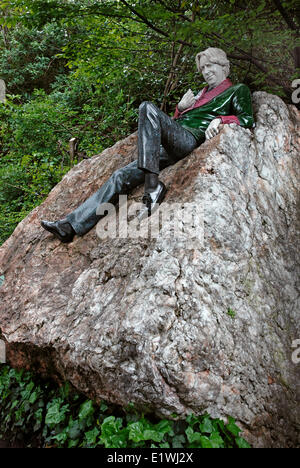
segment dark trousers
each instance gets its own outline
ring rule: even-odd
[[[199,144],[193,135],[187,130],[182,127],[150,102],[143,102],[140,107],[139,112],[138,135],[138,160],[131,163],[126,166],[115,171],[109,179],[95,193],[76,209],[66,217],[67,221],[71,224],[77,235],[83,235],[91,229],[98,221],[102,217],[96,214],[98,206],[102,203],[117,203],[119,195],[127,194],[133,189],[144,182],[145,178],[145,171],[149,171],[153,173],[159,174],[159,171],[170,165],[174,164],[192,152]]]

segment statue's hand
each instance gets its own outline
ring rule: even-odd
[[[220,118],[215,118],[217,119],[212,120],[207,129],[205,133],[206,139],[210,139],[217,135],[218,134],[220,130],[220,126],[221,122],[222,122]]]
[[[184,95],[178,105],[178,110],[181,112],[193,106],[196,100],[193,92],[190,88]]]

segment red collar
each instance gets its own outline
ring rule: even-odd
[[[209,92],[208,90],[208,86],[202,89],[203,90],[199,93],[195,103],[193,106],[185,110],[181,113],[181,115],[191,110],[199,107],[202,106],[207,103],[233,85],[233,83],[227,78],[217,86],[211,90]]]

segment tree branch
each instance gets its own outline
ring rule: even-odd
[[[280,0],[273,0],[273,2],[283,18],[290,29],[294,31],[298,34],[299,34],[299,29],[290,16],[288,12],[284,9]]]
[[[232,54],[227,54],[227,57],[232,59],[245,61],[246,60],[256,66],[256,68],[263,72],[269,80],[278,85],[282,87],[285,93],[290,97],[291,89],[291,88],[285,86],[280,79],[279,79],[275,76],[270,74],[268,71],[259,61],[252,57],[247,54],[247,56],[239,56]]]
[[[181,43],[180,45],[174,58],[174,49],[172,52],[172,60],[171,69],[165,86],[163,100],[161,106],[161,110],[165,110],[166,101],[168,93],[169,93],[175,71],[176,66],[180,57],[184,46]],[[173,48],[174,46],[176,44],[173,44]]]
[[[162,35],[171,41],[170,35],[150,22],[145,16],[135,10],[132,6],[128,4],[126,0],[119,0],[126,6],[130,9],[130,11],[140,18],[147,26],[159,34]],[[195,47],[193,44],[179,39],[174,42],[191,47]]]
[[[158,28],[149,21],[145,16],[140,13],[130,5],[128,4],[126,0],[121,0],[122,3],[133,13],[137,16],[148,26],[155,31],[164,36],[168,38],[169,38],[169,35],[159,28]]]
[[[177,10],[165,4],[166,3],[162,0],[155,0],[159,3],[168,11],[169,11],[178,15],[178,16],[186,21],[193,22],[193,20],[194,19],[190,18],[182,13],[179,12],[182,10]]]

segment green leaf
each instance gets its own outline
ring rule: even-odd
[[[85,436],[86,442],[88,445],[92,445],[96,443],[96,440],[100,432],[95,426],[93,429],[85,433]]]
[[[70,440],[68,443],[68,448],[72,448],[77,446],[79,442],[79,439],[75,439],[77,440]]]
[[[185,431],[188,441],[189,442],[191,443],[192,441],[192,439],[194,432],[192,428],[192,427],[189,426]]]
[[[43,419],[43,408],[39,408],[38,410],[34,412],[34,416],[35,422],[33,429],[34,432],[38,431],[41,428]]]
[[[152,440],[155,442],[160,442],[162,441],[164,437],[164,433],[162,432],[158,432],[154,430],[152,430],[146,429],[143,433],[143,440]]]
[[[193,427],[196,423],[200,422],[200,418],[194,415],[195,414],[191,414],[186,417],[186,422],[187,422],[189,426]]]
[[[29,398],[29,403],[34,404],[38,397],[38,394],[35,390],[34,392],[32,392]]]
[[[201,442],[201,437],[202,437],[201,433],[197,432],[194,432],[192,428],[190,427],[188,427],[185,432],[186,432],[187,437],[189,442],[192,443],[197,442]]]
[[[107,435],[111,435],[117,432],[121,429],[122,425],[122,421],[121,418],[117,418],[114,416],[110,416],[106,418],[105,418],[101,426],[101,429],[103,433]]]
[[[117,434],[112,437],[110,443],[109,448],[126,448],[127,446],[128,432],[125,428]]]
[[[108,407],[105,402],[101,402],[100,407],[100,411],[104,413],[108,408]]]
[[[229,432],[235,436],[238,436],[241,431],[241,430],[235,423],[235,422],[234,418],[230,417],[228,418],[229,422],[225,427]]]
[[[213,432],[214,428],[210,417],[209,416],[205,416],[202,423],[200,425],[200,429],[202,433],[209,433],[209,434]]]
[[[200,443],[202,448],[213,448],[213,445],[209,438],[205,436],[201,436],[200,439]]]
[[[145,440],[144,437],[144,425],[143,423],[139,421],[140,422],[135,422],[128,425],[129,433],[129,440],[131,440],[135,442],[139,442]]]
[[[173,429],[172,426],[172,422],[167,420],[162,420],[154,426],[154,428],[155,430],[164,434],[169,433],[171,433]]]
[[[62,445],[67,441],[68,437],[68,432],[66,427],[65,429],[58,434],[57,434],[53,436],[52,435],[52,439],[56,441],[57,443]]]
[[[54,401],[51,405],[51,402],[46,413],[45,423],[50,426],[59,424],[65,420],[66,414],[69,410],[69,406],[68,404],[61,407],[59,402]]]
[[[159,447],[162,448],[170,448],[170,444],[168,442],[164,442],[164,443],[159,444]]]
[[[72,440],[77,440],[80,436],[81,433],[81,429],[80,424],[78,420],[74,420],[73,422],[72,418],[67,429],[68,431],[68,437]]]
[[[211,443],[213,448],[223,448],[224,446],[224,442],[222,438],[218,432],[213,432],[210,437],[209,439]]]
[[[183,448],[186,441],[186,439],[184,435],[182,434],[178,434],[180,435],[175,435],[172,439],[172,448]]]
[[[106,448],[115,447],[124,447],[126,442],[128,431],[127,427],[122,430],[122,418],[116,418],[113,416],[109,417],[105,418],[101,426],[101,432],[100,441],[104,444]]]
[[[237,443],[238,448],[251,448],[251,447],[246,440],[240,437],[236,437],[235,439],[236,445]]]
[[[227,310],[227,316],[228,314],[231,318],[235,318],[236,314],[236,313],[233,309],[229,308]]]
[[[78,416],[80,421],[84,420],[93,415],[94,411],[93,402],[90,400],[85,401],[80,407],[79,414]]]

